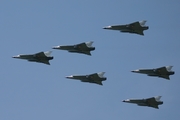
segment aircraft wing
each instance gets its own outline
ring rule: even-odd
[[[100,85],[103,85],[102,82],[103,81],[96,81],[94,82]]]
[[[138,22],[130,23],[129,26],[134,27],[141,27],[140,23],[137,21]]]
[[[168,72],[166,68],[167,67],[162,67],[155,69],[159,72],[165,73]]]
[[[139,22],[138,21],[130,24],[129,25],[133,30],[133,32],[141,35],[144,35],[143,30],[137,28],[141,28],[141,26]],[[134,27],[136,29],[133,29]]]
[[[95,83],[100,84],[98,85],[103,85],[101,80],[99,80],[99,77],[97,73],[93,73],[95,74],[90,74],[89,76],[91,80],[92,78],[92,82]]]
[[[87,45],[84,43],[79,43],[81,44],[76,44],[77,48],[82,49],[87,48]]]
[[[94,83],[101,85],[103,85],[102,82],[103,81],[87,81],[81,80],[81,82],[85,82]]]
[[[45,57],[45,56],[44,52],[41,52],[34,54],[38,57]]]
[[[84,43],[79,43],[81,44],[76,44],[75,47],[76,48],[78,49],[76,50],[77,49],[73,50],[69,50],[69,52],[83,53],[84,54],[91,55],[90,51],[86,51],[87,47],[88,48],[86,44]]]
[[[158,76],[169,80],[170,78],[168,77],[170,76],[165,74],[168,72],[166,68],[167,67],[159,67],[161,68],[157,68],[156,71],[161,74]]]
[[[144,35],[143,30],[135,30],[135,33],[142,35]]]
[[[166,78],[164,79],[170,80],[169,75],[160,75],[159,77]]]
[[[159,109],[158,105],[154,105],[154,104],[149,107],[152,107],[158,109]]]
[[[155,103],[157,103],[154,97],[146,99],[148,106],[159,109],[158,105]]]
[[[73,50],[69,50],[69,52],[76,53],[81,53],[89,55],[91,55],[90,51],[81,51]]]
[[[39,59],[37,59],[36,62],[44,63],[45,64],[50,65],[49,60]],[[45,52],[38,52],[40,53],[36,53],[35,56],[38,57],[48,57],[43,53]]]
[[[38,60],[35,62],[43,63],[49,65],[50,65],[49,60]]]
[[[97,73],[93,73],[95,74],[90,74],[89,77],[95,79],[99,79],[99,77]]]
[[[90,51],[83,51],[82,53],[89,55],[91,55]]]

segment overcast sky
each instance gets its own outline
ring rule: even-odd
[[[177,0],[152,1],[144,0],[80,0],[76,1],[70,0],[0,0],[0,38],[1,42],[0,47],[1,52],[0,99],[0,120],[95,120],[175,120],[179,120],[180,116],[179,112],[180,106],[179,102],[180,96],[180,86],[179,64],[180,58],[179,52],[180,50],[180,27],[179,20],[180,2]],[[122,24],[126,24],[147,19],[148,30],[144,31],[144,36],[103,29],[102,28],[109,25]],[[142,68],[156,68],[168,65],[172,65],[175,72],[170,78],[171,80],[155,77],[150,77],[142,74],[132,73],[131,70]],[[82,54],[72,53],[65,51],[52,49],[53,46],[62,45],[71,45],[89,41],[94,41],[93,45],[97,49],[91,52],[92,56]],[[11,57],[20,54],[32,54],[42,51],[53,51],[51,55],[55,58],[50,61],[51,65],[46,65],[41,63],[29,62],[25,60],[15,59]],[[65,76],[76,74],[90,74],[96,72],[106,72],[104,76],[107,77],[102,86],[96,84],[84,83],[77,80],[66,79]],[[160,110],[149,107],[144,107],[122,102],[122,100],[130,98],[148,98],[159,95],[162,96],[161,100],[165,103],[159,106]]]

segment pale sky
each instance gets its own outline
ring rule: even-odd
[[[0,14],[1,52],[0,101],[0,120],[95,120],[175,120],[179,120],[180,116],[179,112],[180,106],[179,101],[180,97],[179,90],[180,92],[179,66],[180,56],[178,52],[180,51],[179,16],[180,4],[178,0],[151,1],[145,0],[134,1],[132,0],[80,0],[76,1],[64,0],[15,0],[0,0]],[[126,24],[147,19],[148,30],[144,31],[144,37],[136,34],[122,33],[118,31],[107,30],[101,29],[106,26],[117,24]],[[82,54],[70,53],[66,51],[52,49],[53,46],[74,44],[89,41],[94,41],[93,45],[97,49],[91,52],[93,56],[89,56]],[[174,75],[170,76],[171,80],[155,77],[151,77],[141,74],[132,73],[131,70],[142,68],[155,68],[169,65],[173,65],[172,71],[176,71]],[[32,54],[42,51],[52,51],[54,59],[50,61],[51,65],[48,65],[12,58],[12,56],[20,54]],[[107,77],[102,86],[96,84],[84,83],[77,80],[66,79],[65,76],[76,74],[90,74],[96,72],[106,72],[104,76]],[[162,96],[161,100],[165,103],[157,109],[146,107],[138,106],[134,104],[123,103],[122,100],[130,98],[147,98],[159,95]]]

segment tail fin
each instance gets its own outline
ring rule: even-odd
[[[171,71],[171,70],[173,66],[166,66],[167,71]]]
[[[50,55],[52,52],[52,51],[48,51],[43,53],[48,57],[52,56]]]
[[[157,96],[155,97],[156,101],[160,101],[160,100],[162,96]]]
[[[92,47],[93,41],[89,41],[91,42],[86,42],[87,47]]]
[[[139,21],[139,22],[141,26],[145,26],[145,23],[148,21],[144,20],[143,21]]]
[[[100,78],[102,78],[105,73],[106,72],[101,72],[97,73]]]

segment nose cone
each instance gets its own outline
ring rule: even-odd
[[[66,78],[71,79],[74,77],[71,75],[70,76],[66,76]]]
[[[130,72],[135,72],[136,73],[140,71],[138,70],[133,70]]]
[[[12,58],[20,58],[20,55],[15,55],[17,56],[13,56]]]
[[[107,27],[103,27],[103,29],[111,29],[113,27],[109,26],[105,26]]]
[[[55,46],[53,47],[51,48],[53,49],[58,49],[62,46]]]
[[[122,100],[122,102],[130,102],[130,99],[125,99],[127,100]]]

